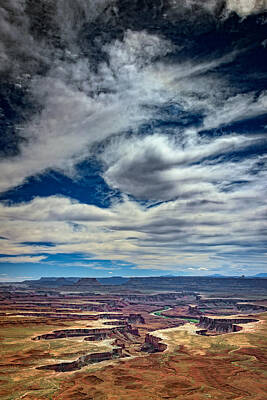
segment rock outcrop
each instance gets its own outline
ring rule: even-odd
[[[126,317],[129,323],[138,323],[145,324],[145,320],[143,316],[140,314],[130,314],[130,315]]]
[[[267,311],[267,307],[263,306],[264,305],[259,305],[248,303],[237,303],[236,305],[237,309],[241,311],[245,311],[246,313],[253,312],[263,312]]]
[[[97,315],[82,314],[66,313],[50,313],[44,312],[40,313],[36,312],[28,312],[22,313],[24,312],[18,312],[20,313],[16,313],[16,315],[29,316],[41,317],[45,318],[54,319],[58,319],[77,320],[97,320],[99,319]]]
[[[203,314],[199,309],[197,305],[189,305],[188,308],[188,314],[191,316],[198,316]]]
[[[200,318],[198,326],[205,329],[203,329],[197,332],[197,333],[202,335],[210,333],[226,333],[237,332],[241,330],[243,328],[238,325],[239,324],[249,323],[251,322],[255,322],[259,321],[257,319],[241,318],[233,318],[229,319],[221,318],[212,318],[204,316],[200,317]]]
[[[147,335],[146,333],[145,341],[141,348],[141,351],[144,351],[150,353],[162,352],[166,350],[167,349],[167,345],[161,342],[161,338],[155,336],[150,333],[148,333]]]
[[[36,341],[39,340],[45,340],[58,339],[70,337],[74,337],[85,336],[89,335],[92,331],[92,329],[67,329],[63,330],[56,330],[51,333],[40,335],[33,338],[31,339]]]
[[[134,323],[138,322],[143,324],[145,323],[145,319],[143,318],[141,314],[138,314],[132,313],[128,315],[119,314],[113,313],[104,313],[98,315],[98,318],[103,319],[108,319],[120,321],[127,321],[130,323]]]
[[[107,352],[93,353],[85,355],[80,357],[76,360],[72,362],[67,362],[49,365],[42,366],[37,368],[37,369],[42,370],[53,370],[57,372],[62,372],[73,371],[78,370],[85,366],[93,363],[97,363],[102,361],[109,360],[116,358],[122,357],[122,349],[121,347],[117,347],[112,350],[113,351]]]
[[[170,292],[172,293],[167,293],[147,294],[134,294],[120,295],[123,300],[133,304],[137,303],[135,302],[142,303],[149,303],[147,304],[160,303],[166,301],[175,301],[175,300],[183,297],[185,293],[174,293]]]
[[[128,324],[124,325],[118,326],[111,328],[101,328],[85,329],[87,328],[81,329],[73,329],[57,330],[52,333],[45,334],[34,337],[32,340],[44,340],[59,339],[71,337],[78,337],[87,336],[89,341],[95,340],[91,338],[93,337],[99,338],[100,341],[102,336],[103,338],[112,337],[112,334],[119,332],[126,332],[132,334],[130,335],[139,336],[138,328],[132,328],[132,326]]]

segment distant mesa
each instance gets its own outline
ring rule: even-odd
[[[200,277],[192,276],[144,277],[133,277],[129,278],[119,277],[96,278],[78,277],[53,277],[41,278],[37,280],[28,280],[21,283],[31,287],[61,288],[65,290],[72,290],[77,291],[80,287],[81,291],[98,289],[102,291],[106,291],[111,290],[112,285],[116,291],[118,289],[125,291],[130,290],[141,290],[145,288],[157,291],[182,291],[188,294],[193,294],[197,291],[202,290],[202,291],[221,290],[222,288],[233,293],[247,292],[252,285],[256,286],[259,295],[263,295],[266,291],[266,278],[263,273],[261,276],[240,278],[241,277],[215,276],[204,276]]]
[[[98,286],[102,284],[95,278],[83,278],[79,279],[76,283],[76,286],[89,286],[96,285]]]
[[[29,280],[24,282],[27,284],[41,286],[52,286],[56,287],[67,286],[98,286],[102,284],[95,278],[82,278],[66,277],[68,278],[62,277],[55,278],[49,277],[43,277],[38,280],[29,281]]]
[[[119,276],[112,276],[114,277],[98,278],[97,279],[101,284],[106,285],[122,285],[126,283],[129,279],[130,278],[126,278]]]
[[[71,277],[41,277],[39,280],[39,281],[44,282],[50,281],[53,282],[58,282],[62,281],[67,282],[77,282],[79,278]]]
[[[25,283],[29,285],[46,286],[66,286],[75,284],[79,279],[80,278],[68,277],[41,277],[40,279],[36,280],[27,280],[21,283]]]
[[[70,277],[42,277],[36,280],[28,280],[21,282],[28,285],[41,286],[46,286],[44,287],[50,286],[54,287],[69,286],[90,286],[95,285],[93,286],[100,285],[123,285],[130,279],[118,276],[113,277],[99,278],[92,278]]]
[[[55,282],[55,284],[59,286],[70,285],[75,283],[75,280],[70,279],[62,277],[63,278],[58,278]]]

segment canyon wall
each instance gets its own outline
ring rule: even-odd
[[[166,350],[167,349],[167,345],[160,341],[162,340],[162,339],[153,335],[154,334],[148,333],[145,337],[145,341],[141,348],[141,351],[145,351],[149,353],[162,352]]]
[[[122,355],[122,348],[120,347],[116,347],[118,348],[115,348],[111,351],[107,352],[93,353],[83,356],[80,357],[76,360],[72,362],[67,362],[49,365],[42,366],[37,368],[37,369],[42,370],[53,370],[57,372],[62,372],[73,371],[78,370],[85,366],[90,364],[121,357]]]
[[[73,329],[57,330],[52,333],[45,334],[32,338],[32,340],[44,340],[59,339],[63,338],[72,337],[86,336],[90,338],[89,340],[93,340],[92,337],[94,336],[99,337],[99,335],[107,336],[114,334],[118,332],[127,332],[138,337],[139,333],[137,328],[132,328],[132,326],[128,324],[114,327],[112,328],[104,328],[82,329]]]
[[[219,318],[213,318],[202,316],[201,315],[198,326],[205,329],[198,331],[198,334],[204,334],[204,331],[208,332],[225,333],[237,332],[241,330],[243,328],[237,325],[239,324],[249,323],[251,322],[255,322],[259,321],[257,319],[241,318],[233,318],[229,319]]]

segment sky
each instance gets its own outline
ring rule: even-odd
[[[200,275],[219,274],[237,276],[267,272],[266,253],[267,119],[267,0],[118,0],[2,0],[0,7],[0,282],[36,279],[42,276],[79,276],[83,277],[118,276]]]

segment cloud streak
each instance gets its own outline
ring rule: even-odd
[[[184,148],[184,142],[179,143],[179,135],[169,137],[162,135],[155,135],[142,138],[127,139],[121,138],[113,142],[104,152],[101,156],[102,161],[106,163],[107,167],[103,177],[110,186],[132,195],[140,199],[161,201],[168,200],[178,197],[192,197],[203,194],[212,200],[220,197],[220,187],[237,180],[249,181],[253,179],[248,173],[257,159],[245,161],[236,165],[230,159],[222,164],[220,157],[227,157],[227,154],[242,150],[261,143],[261,138],[238,136],[228,136],[209,141],[205,140],[193,144],[189,144]],[[233,175],[233,168],[236,169]]]
[[[23,263],[37,263],[41,262],[47,258],[44,256],[17,256],[15,257],[1,257],[0,259],[0,263],[20,264]]]
[[[251,15],[260,27],[257,15],[265,8],[265,1],[210,1],[161,2],[161,6],[150,12],[148,24],[143,14],[139,21],[131,21],[127,10],[122,11],[122,5],[115,1],[64,0],[32,2],[4,0],[0,7],[1,84],[10,86],[22,96],[19,113],[26,116],[23,121],[12,120],[18,151],[1,158],[0,192],[4,192],[24,184],[30,177],[55,171],[76,180],[77,166],[89,158],[99,163],[99,173],[112,193],[110,207],[105,209],[93,204],[85,204],[68,196],[39,197],[37,193],[31,202],[1,202],[0,210],[1,263],[46,263],[48,255],[67,254],[83,254],[80,266],[86,265],[87,259],[120,261],[139,269],[207,271],[240,268],[245,264],[247,269],[264,268],[266,221],[266,126],[260,122],[251,129],[247,121],[263,119],[267,104],[266,90],[245,83],[249,76],[245,62],[254,48],[259,52],[258,44],[235,35],[231,46],[222,40],[225,20],[244,36],[245,17]],[[200,43],[211,27],[215,28],[213,48]],[[265,49],[260,43],[260,53]],[[97,263],[94,268],[104,268]],[[44,246],[47,241],[53,246]],[[88,192],[88,203],[92,194]]]
[[[227,261],[231,266],[240,266],[243,262],[253,270],[255,259],[254,252],[257,252],[257,267],[264,266],[266,253],[264,226],[264,219],[266,215],[266,207],[253,186],[250,193],[239,188],[232,193],[225,193],[216,201],[206,201],[200,196],[199,200],[181,199],[161,204],[148,209],[126,198],[122,203],[115,204],[107,211],[99,208],[94,220],[90,220],[91,207],[64,198],[52,197],[44,199],[36,199],[26,205],[10,206],[1,205],[1,234],[9,239],[2,242],[2,253],[8,255],[25,254],[28,260],[28,254],[34,255],[29,259],[34,261],[38,254],[53,255],[60,253],[75,253],[84,254],[84,262],[89,258],[85,255],[90,253],[90,263],[95,259],[122,260],[142,268],[185,270],[196,266],[211,269],[221,269]],[[54,243],[53,247],[38,245],[30,245],[33,241]],[[53,215],[48,212],[52,209],[57,210]],[[3,260],[8,261],[11,257],[6,256]],[[12,260],[23,260],[13,256]],[[240,251],[245,254],[244,258],[240,256]],[[41,210],[36,215],[36,209]],[[248,246],[251,252],[247,252]]]

